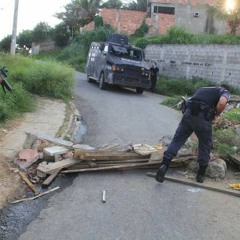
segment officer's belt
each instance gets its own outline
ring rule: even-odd
[[[213,108],[206,104],[206,103],[194,100],[189,100],[187,103],[187,108],[197,107],[199,111],[200,110],[208,110],[213,109]]]

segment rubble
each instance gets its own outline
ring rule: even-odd
[[[43,194],[35,184],[39,183],[44,187],[49,186],[59,174],[63,175],[65,174],[91,172],[106,171],[118,171],[137,169],[157,169],[161,163],[164,150],[172,137],[163,138],[157,146],[150,146],[146,144],[134,144],[130,143],[123,146],[113,141],[97,148],[84,144],[75,144],[69,141],[40,134],[28,132],[22,149],[19,153],[18,157],[15,162],[22,171],[17,172],[32,190],[36,196]],[[194,144],[190,139],[183,147],[176,158],[171,162],[170,167],[188,167],[191,171],[196,172],[198,168],[198,164],[196,161],[196,153],[193,149]],[[207,170],[206,175],[211,178],[218,179],[222,179],[226,176],[227,167],[226,162],[219,158],[214,158],[211,162]],[[240,160],[236,156],[232,156],[232,161],[240,165]]]
[[[206,176],[207,176],[214,179],[224,179],[225,176],[227,171],[227,166],[225,161],[219,158],[216,158],[211,160],[208,167],[206,171]],[[188,168],[192,171],[196,173],[198,170],[199,166],[197,161],[195,160],[188,165]]]

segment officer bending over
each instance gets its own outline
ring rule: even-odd
[[[212,146],[212,122],[214,118],[220,115],[225,108],[230,97],[229,88],[227,84],[222,84],[218,87],[204,87],[196,91],[195,93],[187,102],[185,111],[173,138],[170,144],[167,149],[164,153],[162,162],[157,172],[155,179],[159,182],[163,182],[165,174],[173,157],[175,157],[180,149],[193,132],[195,133],[199,141],[198,146],[198,155],[197,159],[199,164],[199,169],[197,173],[196,178],[197,182],[204,183],[206,169],[209,163],[210,157],[210,153]]]

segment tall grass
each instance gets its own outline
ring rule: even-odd
[[[6,66],[9,72],[6,74],[8,75],[7,80],[14,89],[15,97],[10,93],[5,94],[0,88],[0,122],[3,122],[7,119],[15,117],[24,112],[32,111],[36,105],[34,99],[34,94],[42,96],[60,98],[66,100],[71,96],[71,91],[74,81],[74,70],[70,67],[61,63],[52,60],[44,61],[38,60],[16,55],[14,57],[6,54],[0,53],[0,67]]]
[[[42,61],[24,57],[22,56],[18,56],[12,57],[8,55],[0,55],[0,64],[6,66],[9,71],[9,77],[10,81],[18,83],[22,83],[23,88],[28,92],[42,96],[53,97],[65,99],[69,98],[71,95],[71,91],[74,81],[74,70],[70,67],[61,63],[51,60]]]
[[[169,28],[166,34],[162,35],[158,35],[153,37],[145,38],[138,38],[132,39],[132,43],[138,47],[143,48],[143,49],[149,44],[230,44],[234,45],[236,44],[240,44],[240,36],[238,35],[234,35],[226,34],[222,35],[216,34],[195,34],[189,33],[182,27],[178,27],[174,26],[174,27]]]

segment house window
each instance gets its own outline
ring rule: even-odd
[[[156,13],[169,14],[174,15],[175,13],[175,8],[173,7],[157,6],[154,6],[154,13]]]

